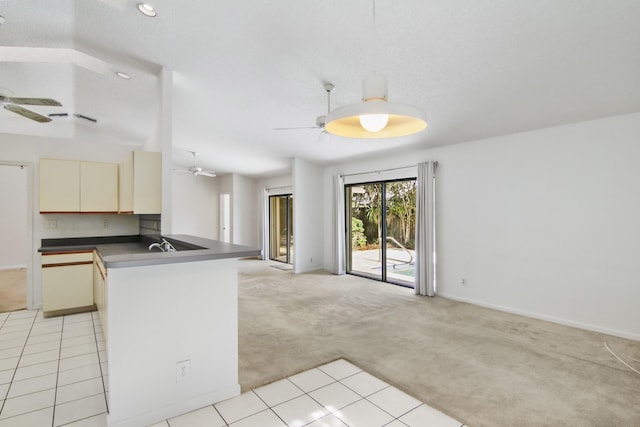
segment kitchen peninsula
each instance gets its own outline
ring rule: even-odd
[[[108,387],[109,425],[121,427],[147,425],[238,395],[240,391],[238,380],[238,336],[237,267],[238,259],[260,255],[259,249],[185,235],[164,236],[176,248],[177,252],[149,252],[149,240],[135,236],[76,239],[44,239],[40,251],[44,254],[94,250],[105,269],[103,301],[97,303],[105,336],[108,364],[105,383]]]

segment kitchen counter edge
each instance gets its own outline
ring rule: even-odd
[[[140,242],[121,238],[110,239],[106,238],[66,239],[50,239],[51,243],[43,241],[43,245],[38,251],[42,253],[63,252],[70,252],[86,250],[98,250],[106,268],[123,268],[156,265],[235,258],[246,258],[259,256],[261,251],[252,247],[213,240],[190,235],[163,235],[167,240],[203,248],[170,252],[151,252],[119,253],[109,254],[109,245],[118,244],[133,244],[140,245]]]

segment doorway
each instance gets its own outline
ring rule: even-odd
[[[293,198],[292,194],[269,196],[269,255],[271,260],[278,261],[288,264],[293,264]]]
[[[220,196],[220,240],[224,242],[231,243],[231,197],[229,193],[222,193]]]
[[[29,170],[26,165],[14,164],[0,164],[0,199],[4,201],[0,207],[0,233],[3,237],[3,244],[0,248],[0,312],[6,312],[26,309],[28,293],[27,286],[30,245],[29,200]]]
[[[345,185],[345,199],[347,226],[347,273],[408,287],[414,287],[415,263],[416,182],[415,178],[408,179]]]

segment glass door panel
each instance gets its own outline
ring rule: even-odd
[[[416,180],[404,180],[385,183],[386,243],[386,280],[390,282],[410,286],[414,285],[415,257],[415,244],[416,192]]]
[[[288,236],[288,247],[287,251],[288,257],[287,263],[292,264],[294,263],[294,255],[293,246],[294,242],[293,235],[294,237],[293,230],[293,199],[292,195],[289,195],[287,200],[288,206],[288,231],[289,229]]]
[[[383,256],[382,252],[383,248],[381,244],[383,232],[382,213],[382,185],[378,183],[349,186],[346,189],[347,207],[348,237],[348,271],[383,281]]]
[[[292,263],[291,246],[293,239],[292,216],[292,199],[291,195],[283,195],[281,196],[270,196],[269,200],[270,204],[270,216],[269,220],[270,238],[270,245],[269,247],[270,259],[287,263]]]

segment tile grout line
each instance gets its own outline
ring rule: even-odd
[[[59,347],[58,366],[56,372],[56,380],[54,397],[53,410],[51,422],[51,426],[54,427],[55,421],[56,406],[57,398],[58,384],[60,372],[62,345],[64,333],[64,329],[65,321],[66,316],[62,316],[62,325],[60,335]]]
[[[215,403],[211,405],[216,412],[225,423],[225,426],[222,427],[228,427],[229,425],[224,418],[220,412],[215,405]],[[171,427],[171,426],[168,419],[166,421],[168,426]]]
[[[87,420],[103,414],[104,413],[106,414],[108,412],[103,412],[98,414],[88,416],[83,418],[76,419],[64,424],[61,424],[57,427],[62,427],[70,425],[76,423],[80,421]]]
[[[265,410],[262,410],[257,412],[243,417],[237,420],[233,421],[234,424],[235,423],[241,421],[252,416],[264,411]],[[227,426],[228,426],[233,423],[230,423],[229,423],[225,417],[218,411],[218,412]],[[255,393],[253,389],[246,392],[247,393],[252,393],[262,401],[262,399]],[[269,410],[270,409],[272,408],[263,401]],[[242,393],[238,396],[234,396],[237,397],[245,393]],[[211,405],[215,408],[215,404]],[[229,398],[232,399],[234,398]],[[217,412],[217,407],[216,410]]]
[[[371,404],[385,413],[392,417],[392,419],[388,424],[395,421],[403,422],[399,419],[425,403],[418,401],[420,404],[397,417],[387,411],[369,399],[369,397],[384,390],[391,388],[396,388],[389,384],[381,389],[367,395],[368,396],[363,396],[342,382],[342,380],[352,377],[364,371],[360,370],[360,372],[355,373],[341,379],[337,379],[324,371],[319,366],[317,369],[334,379],[334,382],[310,391],[313,392],[337,382],[360,397],[359,399],[341,408],[336,408],[334,412],[330,410],[307,392],[302,391],[329,413],[318,419],[324,418],[326,416],[331,415],[335,416],[344,424],[348,427],[351,427],[335,414],[348,406],[349,406],[364,400]],[[317,420],[312,420],[309,425]],[[287,378],[291,383],[295,384]]]
[[[105,401],[107,415],[109,412],[109,402],[107,398],[107,392],[104,377],[104,373],[102,367],[102,362],[100,356],[100,351],[98,347],[97,339],[96,326],[95,320],[92,313],[91,316],[94,332],[94,341],[98,358],[98,363],[100,372],[100,376],[103,388],[103,392]],[[106,344],[106,338],[104,343]],[[105,346],[105,352],[106,350],[106,345]]]
[[[38,313],[33,317],[32,322],[26,337],[25,337],[23,346],[15,368],[4,399],[3,398],[2,404],[0,408],[0,416],[4,409],[7,399],[9,393],[13,384],[23,353],[34,325]],[[6,323],[6,319],[10,318],[10,315],[5,318],[3,325]]]
[[[30,413],[50,408],[53,408],[52,427],[55,423],[55,410],[57,403],[57,393],[59,384],[60,366],[62,359],[60,356],[63,349],[63,333],[66,326],[72,325],[77,322],[69,323],[65,321],[66,316],[62,316],[62,320],[58,348],[58,358],[57,362],[56,381],[55,386],[42,391],[51,390],[51,389],[55,390],[54,395],[54,401],[52,406],[47,406],[43,408],[35,410],[31,410],[21,414],[17,414],[4,419],[10,419],[16,417],[20,417]],[[22,351],[20,357],[18,358],[17,365],[19,365],[27,345],[31,336],[39,336],[37,335],[32,335],[33,329],[37,323],[38,318],[38,314],[41,314],[39,309],[31,321],[31,325],[22,345]],[[92,318],[93,334],[82,335],[85,336],[93,336],[96,347],[96,353],[100,362],[100,360],[99,351],[98,351],[94,320]],[[7,392],[7,396],[12,385],[15,383],[15,378],[19,366],[15,367]],[[103,391],[88,397],[97,396],[101,394],[106,398],[104,390],[104,381],[101,374],[101,379],[103,384]],[[72,421],[70,423],[79,421],[103,414],[104,412]],[[25,379],[25,381],[36,378],[54,374],[46,374],[38,375]],[[28,367],[54,362],[55,360],[42,362],[32,365],[28,365]],[[40,392],[40,391],[34,391],[21,396],[15,396],[20,397]],[[87,380],[82,380],[67,384],[69,385],[76,384]],[[81,400],[83,398],[77,398],[65,403]],[[102,368],[100,363],[98,363],[101,372],[102,374]],[[81,355],[70,356],[69,358],[78,356],[82,356],[85,354]],[[2,403],[2,407],[6,401],[6,397]],[[87,366],[91,366],[89,365],[83,365],[82,367]],[[63,372],[74,369],[74,368],[61,372]],[[53,351],[54,349],[46,351]],[[94,354],[93,353],[86,353],[88,354]]]
[[[362,372],[366,372],[361,370],[361,371],[348,376],[340,380],[335,380],[348,389],[352,391],[362,397],[360,400],[365,400],[384,412],[388,414],[393,418],[392,422],[396,420],[402,422],[399,418],[406,415],[410,412],[414,410],[423,405],[428,406],[427,404],[417,399],[409,394],[404,392],[398,388],[390,384],[385,382],[387,386],[370,394],[366,396],[362,396],[350,387],[342,382],[342,380],[352,377]],[[394,388],[419,402],[419,405],[403,413],[397,417],[387,411],[369,399],[369,397],[373,395],[389,388]],[[323,373],[324,371],[318,367]],[[331,376],[331,375],[325,372],[327,375]]]
[[[279,419],[286,425],[288,424],[281,418],[277,412],[273,410],[273,407],[266,402],[261,398],[259,394],[254,391],[256,389],[252,389],[254,390],[251,390],[267,407],[269,411],[270,411]],[[289,399],[287,402],[292,400],[294,399]],[[252,416],[257,414],[258,413],[251,415]],[[257,413],[264,412],[262,411],[261,411]],[[229,425],[227,422],[227,426]],[[286,403],[285,402],[281,402],[284,403]]]

